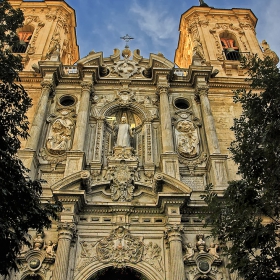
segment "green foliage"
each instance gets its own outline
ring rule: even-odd
[[[21,27],[24,19],[23,12],[19,9],[13,9],[7,0],[0,0],[0,70],[1,68],[0,75],[0,80],[6,82],[13,82],[17,77],[17,71],[22,69],[21,56],[17,55],[17,56],[12,53],[11,49],[18,44],[19,40],[18,35],[17,37],[16,30]]]
[[[0,0],[0,109],[0,214],[0,242],[1,246],[0,255],[0,274],[8,274],[10,269],[16,269],[16,257],[20,251],[22,245],[29,245],[28,230],[31,228],[42,231],[44,227],[50,227],[52,218],[57,219],[57,211],[61,211],[61,206],[59,202],[53,203],[43,204],[39,201],[42,190],[40,182],[31,180],[28,175],[28,171],[17,156],[17,151],[20,147],[20,138],[26,139],[28,136],[28,123],[26,115],[27,110],[31,107],[31,100],[22,86],[12,82],[19,77],[17,71],[22,70],[21,61],[21,57],[15,57],[8,48],[12,46],[17,41],[15,34],[17,28],[20,27],[23,20],[23,13],[19,10],[14,10],[6,0]]]
[[[238,172],[241,177],[240,180],[229,182],[229,187],[225,190],[223,198],[219,198],[213,191],[212,186],[208,186],[206,194],[202,197],[208,205],[211,215],[208,222],[213,226],[212,234],[227,244],[226,250],[230,259],[229,267],[233,270],[238,270],[241,277],[251,280],[280,279],[279,215],[280,199],[280,75],[278,67],[268,58],[262,60],[255,56],[248,60],[242,61],[242,66],[248,69],[249,79],[251,86],[250,90],[240,89],[235,91],[234,101],[242,106],[242,113],[240,118],[234,120],[233,130],[235,134],[235,140],[231,144],[230,150],[233,156],[233,160],[238,164]]]

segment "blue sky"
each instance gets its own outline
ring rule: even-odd
[[[110,56],[115,48],[124,49],[125,42],[119,38],[127,34],[135,38],[129,44],[131,50],[140,49],[141,55],[148,58],[150,53],[162,53],[173,62],[179,36],[178,28],[181,15],[191,7],[199,5],[199,0],[92,0],[64,0],[76,10],[77,26],[76,30],[81,59],[92,50],[97,51],[103,51],[104,57]],[[258,18],[257,31],[257,37],[260,43],[265,38],[272,49],[280,56],[280,25],[279,21],[280,11],[280,0],[204,0],[208,5],[217,8],[223,8],[227,9],[236,8],[250,8]]]

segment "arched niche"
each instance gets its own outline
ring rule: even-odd
[[[25,53],[28,47],[32,37],[32,35],[34,31],[34,27],[30,25],[26,25],[16,31],[19,38],[19,40],[18,44],[13,47],[12,50],[15,53]]]
[[[239,60],[240,58],[239,51],[239,47],[238,42],[236,36],[232,33],[226,30],[227,31],[224,31],[219,34],[220,40],[226,60]]]
[[[74,278],[74,280],[103,280],[112,279],[117,280],[116,275],[121,275],[122,268],[116,268],[111,265],[113,264],[106,264],[93,262],[87,266],[77,274]],[[142,262],[136,263],[138,264],[128,263],[126,264],[124,272],[128,272],[126,276],[132,276],[132,278],[128,278],[120,279],[125,280],[127,279],[132,280],[164,280],[164,275],[159,273],[155,269],[148,265]],[[106,276],[107,271],[108,271],[108,275],[112,275],[109,273],[117,272],[117,274],[112,274],[115,277],[104,278],[104,274]],[[139,278],[140,275],[143,278]],[[102,276],[103,278],[99,278]]]
[[[129,103],[124,105],[125,104],[120,105],[120,103],[116,102],[111,102],[103,107],[100,111],[100,115],[105,118],[116,115],[118,111],[119,112],[126,112],[130,111],[133,114],[139,119],[136,123],[140,123],[142,124],[144,120],[148,119],[151,117],[151,113],[142,105],[136,102]]]
[[[89,279],[92,280],[105,280],[109,279],[120,280],[149,280],[139,272],[129,267],[120,268],[108,267],[98,272],[95,275]]]
[[[38,275],[27,275],[20,279],[23,280],[44,280],[41,276],[37,274]]]
[[[143,140],[141,140],[143,133],[143,129],[145,121],[152,120],[152,116],[149,110],[141,104],[135,101],[124,104],[117,101],[109,103],[103,107],[100,111],[100,116],[106,120],[107,126],[107,136],[105,143],[106,143],[105,150],[105,154],[112,150],[115,142],[114,135],[114,129],[115,125],[120,124],[122,116],[126,117],[127,122],[133,130],[133,137],[131,140],[131,145],[136,151],[138,154],[138,144]]]

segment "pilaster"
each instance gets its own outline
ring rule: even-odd
[[[220,154],[220,149],[214,120],[210,104],[208,97],[208,92],[209,88],[207,84],[205,83],[205,79],[204,77],[200,79],[204,81],[204,83],[199,83],[197,83],[196,87],[196,91],[199,96],[201,105],[201,109],[206,136],[208,145],[209,153],[212,154]],[[197,81],[199,82],[199,78],[197,78]]]
[[[26,149],[32,150],[35,151],[37,150],[39,141],[43,127],[43,125],[46,119],[46,116],[48,108],[48,101],[50,94],[53,90],[54,89],[53,82],[50,80],[45,80],[41,82],[42,89],[41,94],[41,96],[39,102],[30,130],[29,134],[30,136],[27,141],[26,145]]]
[[[82,90],[78,113],[76,124],[76,127],[74,137],[72,150],[83,151],[84,147],[86,132],[87,127],[88,123],[89,114],[90,102],[90,98],[92,90],[92,83],[87,81],[85,81],[81,83]]]
[[[170,86],[168,82],[166,76],[159,76],[158,78],[157,91],[159,95],[160,99],[160,111],[161,129],[162,147],[161,164],[162,171],[168,175],[180,179],[178,157],[174,150],[173,133],[172,129],[171,116],[170,112],[168,94],[168,90]]]

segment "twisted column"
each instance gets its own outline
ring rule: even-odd
[[[38,147],[38,145],[42,130],[44,122],[46,118],[48,100],[51,92],[53,91],[53,83],[50,81],[42,81],[41,84],[42,88],[41,95],[37,108],[37,110],[32,123],[29,134],[30,136],[27,141],[26,146],[27,149],[30,149],[36,151]]]
[[[166,228],[166,236],[169,243],[170,249],[170,280],[185,280],[184,264],[183,260],[182,245],[182,238],[181,234],[183,231],[182,227],[175,224],[171,225]]]
[[[205,126],[206,136],[210,154],[220,154],[220,149],[214,121],[210,104],[208,97],[208,89],[210,89],[206,86],[202,87],[197,87],[197,94],[199,95],[200,99],[202,115],[204,122]]]
[[[168,98],[168,91],[169,85],[167,84],[165,85],[159,85],[157,88],[160,98],[160,117],[161,123],[162,143],[162,149],[163,153],[174,153],[174,148],[173,137],[172,128],[171,117]]]
[[[52,279],[55,280],[67,280],[68,267],[69,261],[69,257],[71,241],[75,232],[76,232],[76,225],[73,223],[62,222],[58,223],[58,246],[56,256],[56,260]]]
[[[90,97],[92,90],[92,83],[88,82],[82,82],[81,84],[82,90],[77,119],[76,123],[76,127],[74,137],[72,150],[74,150],[83,151],[87,127],[89,114],[90,101]]]

